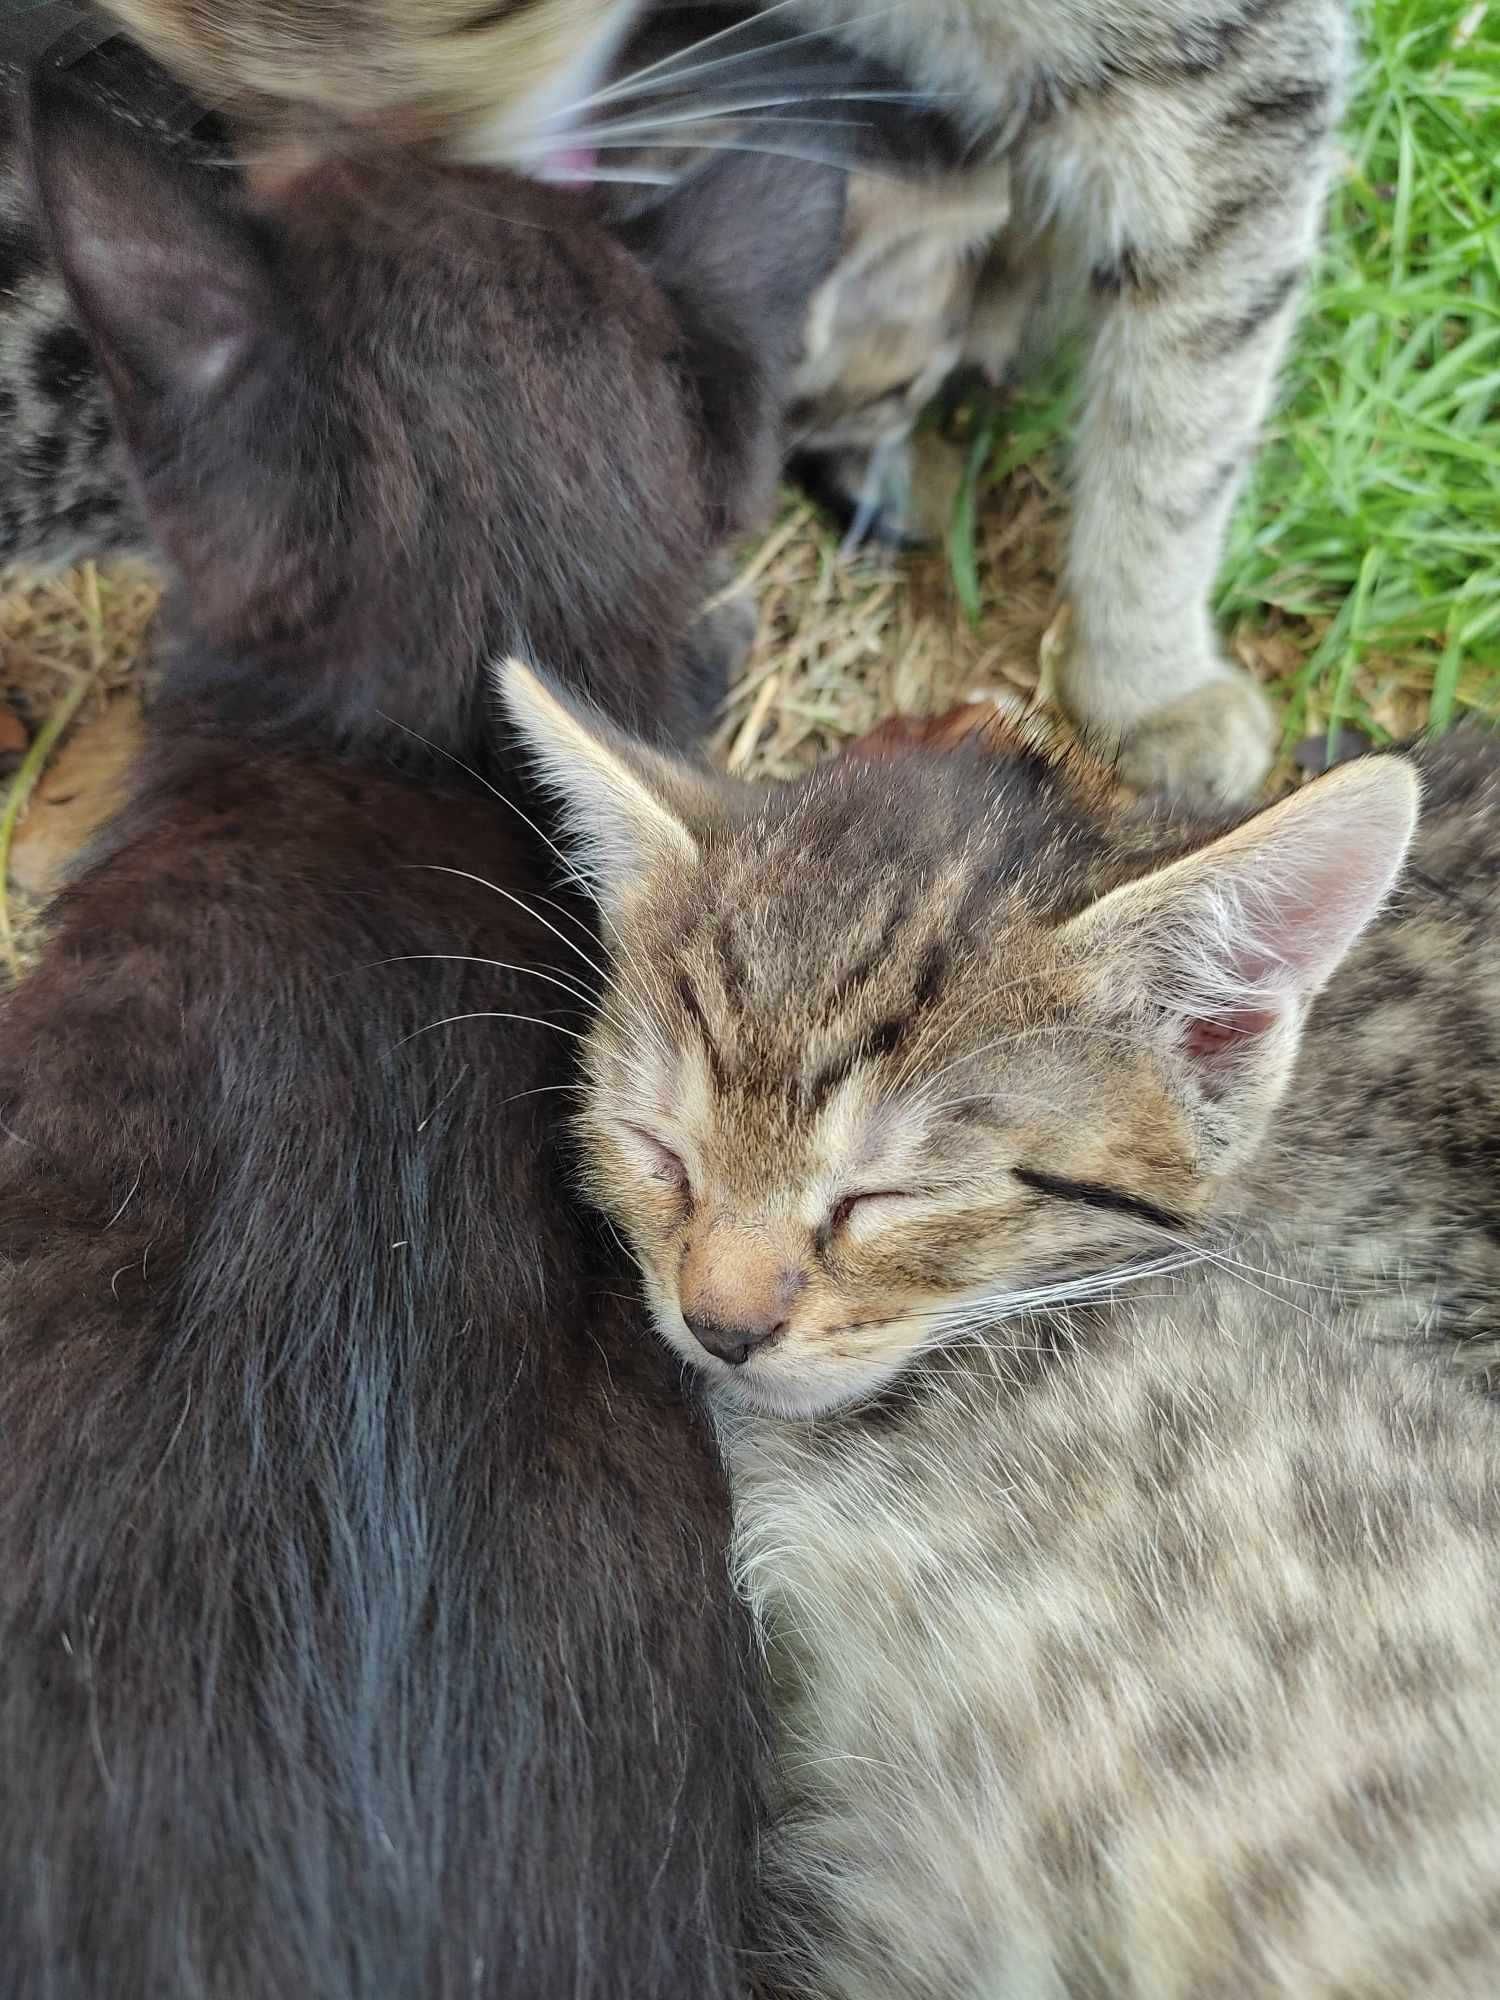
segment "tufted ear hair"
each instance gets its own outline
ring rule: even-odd
[[[693,870],[701,863],[702,843],[730,819],[736,796],[750,791],[682,759],[637,742],[600,715],[562,694],[555,685],[517,659],[499,665],[495,679],[508,716],[519,735],[540,784],[561,804],[565,837],[580,877],[603,907],[613,910],[627,900],[634,887],[663,870]]]
[[[1416,823],[1420,788],[1413,766],[1383,754],[1339,767],[1200,850],[1106,895],[1062,928],[1062,947],[1098,971],[1100,990],[1148,1016],[1185,1070],[1195,1101],[1206,1113],[1205,1136],[1228,1162],[1255,1143],[1290,1074],[1307,1009],[1395,885]]]

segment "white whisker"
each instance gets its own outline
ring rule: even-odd
[[[579,179],[587,184],[636,185],[670,188],[677,184],[678,176],[663,170],[643,168],[608,168],[594,164],[579,174]]]
[[[382,711],[382,719],[464,771],[510,811],[537,837],[563,868],[565,880],[576,883],[586,894],[613,937],[629,973],[633,974],[634,962],[624,950],[623,940],[603,903],[581,875],[569,855],[513,798],[452,752]],[[635,994],[658,1030],[665,1031],[665,1016],[652,993],[632,976],[631,981]],[[554,934],[602,979],[607,978],[606,968],[578,945],[547,924]],[[471,876],[473,880],[512,901],[538,922],[547,922],[521,898],[478,876]],[[542,898],[592,940],[594,933],[581,919],[549,898]]]
[[[410,864],[429,872],[439,872],[469,880],[499,896],[524,912],[583,960],[603,978],[607,977],[604,968],[524,899],[507,889],[475,873],[439,864]],[[659,1028],[660,1022],[653,1024]]]
[[[567,106],[555,122],[561,125],[577,113],[616,99],[640,94],[641,86],[662,72],[671,72],[676,64],[687,61],[703,51],[750,29],[798,4],[800,0],[773,0],[773,4],[759,9],[756,15],[737,20],[692,44],[643,66],[615,82]],[[674,86],[729,62],[744,60],[756,53],[765,53],[762,48],[739,52],[706,64],[699,64],[668,77]],[[819,31],[810,29],[776,44],[778,51],[806,41],[824,39]]]
[[[525,1014],[494,1010],[478,1010],[445,1017],[427,1024],[391,1045],[392,1052],[422,1035],[443,1027],[471,1020],[502,1020],[527,1024],[555,1031],[578,1041],[586,1041],[586,1036],[557,1022]]]
[[[621,1032],[625,1032],[624,1024],[611,1013],[596,991],[586,988],[569,976],[559,974],[551,969],[495,959],[476,954],[425,952],[395,955],[369,964],[365,969],[403,963],[429,962],[474,964],[542,980],[557,987],[584,1006],[611,1019]]]
[[[999,1291],[967,1305],[958,1305],[937,1316],[951,1334],[978,1333],[1035,1312],[1049,1312],[1108,1297],[1147,1278],[1173,1274],[1192,1268],[1202,1261],[1204,1253],[1197,1245],[1158,1256],[1138,1259],[1097,1272],[1040,1285]]]
[[[788,159],[841,171],[847,170],[849,161],[835,153],[822,153],[746,140],[700,138],[692,140],[661,140],[661,148],[710,153],[754,154]],[[596,150],[633,149],[639,141],[616,141],[607,139],[596,142]],[[873,166],[864,170],[873,178],[881,178],[881,169]],[[892,173],[888,178],[900,178]]]
[[[456,1092],[469,1072],[471,1065],[465,1062],[454,1081],[418,1123],[415,1129],[419,1134],[426,1130],[431,1121]]]
[[[847,91],[811,95],[798,93],[747,99],[742,103],[724,103],[656,114],[569,130],[569,142],[580,146],[638,138],[644,142],[666,130],[746,117],[749,113],[784,110],[793,111],[802,104],[883,103],[905,101],[905,94],[874,91]],[[839,122],[858,128],[862,120],[836,120],[820,113],[776,122],[824,125]],[[555,139],[538,137],[527,149],[540,158],[555,150]]]

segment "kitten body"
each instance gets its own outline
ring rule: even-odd
[[[974,0],[964,7],[870,8],[860,0],[808,0],[801,13],[908,77],[970,132],[979,159],[1007,164],[987,245],[969,238],[981,262],[959,358],[1002,382],[1073,323],[1089,333],[1083,398],[1075,439],[1073,517],[1063,584],[1075,614],[1057,688],[1068,710],[1106,746],[1118,745],[1126,778],[1214,801],[1248,794],[1263,777],[1270,750],[1269,715],[1251,681],[1222,658],[1207,605],[1233,501],[1267,408],[1318,235],[1350,51],[1344,0],[1293,0],[1270,7],[1205,0],[1134,0],[1125,8],[1084,0]],[[865,321],[904,318],[923,235],[912,231],[905,256],[892,257],[890,303],[866,298]]]
[[[780,1813],[767,1864],[779,1904],[783,1989],[855,2000],[1061,2000],[1062,1995],[1229,1996],[1474,1996],[1492,1993],[1500,1976],[1500,1750],[1492,1635],[1500,1601],[1500,1443],[1489,1411],[1407,1352],[1416,1312],[1387,1304],[1365,1316],[1330,1316],[1314,1268],[1245,1281],[1229,1275],[1158,1281],[1153,1296],[1052,1323],[1019,1321],[919,1362],[880,1408],[810,1425],[725,1413],[741,1574],[770,1646],[777,1691]]]
[[[1491,1639],[1500,1571],[1493,1521],[1500,1455],[1492,1410],[1428,1345],[1463,1337],[1439,1280],[1456,1230],[1494,1277],[1487,1197],[1445,1152],[1409,1209],[1387,1209],[1365,1261],[1330,1253],[1330,1220],[1359,1168],[1319,1175],[1340,1088],[1391,1060],[1383,1034],[1359,1034],[1345,974],[1368,1004],[1402,938],[1436,983],[1468,977],[1442,928],[1482,867],[1500,748],[1477,736],[1423,748],[1435,806],[1402,900],[1376,916],[1401,864],[1415,805],[1409,766],[1367,758],[1219,836],[1128,805],[1106,775],[1004,726],[939,750],[886,743],[782,789],[730,792],[649,760],[517,671],[507,691],[622,940],[655,996],[658,1047],[626,1064],[617,1023],[595,1022],[581,1124],[590,1187],[634,1243],[663,1337],[707,1375],[730,1458],[739,1566],[773,1662],[779,1811],[767,1858],[776,1909],[773,1989],[859,2000],[1082,1995],[1482,1995],[1500,1977],[1500,1808]],[[1297,1181],[1255,1204],[1280,1106],[1320,1064],[1319,1035],[1346,1046]]]
[[[4,1003],[0,1087],[0,1959],[16,2000],[445,1996],[733,1995],[751,1871],[759,1737],[755,1680],[726,1575],[723,1473],[705,1427],[646,1343],[615,1253],[570,1201],[554,1133],[598,944],[576,901],[535,905],[549,870],[482,683],[490,651],[546,627],[601,703],[682,743],[703,728],[722,678],[693,620],[718,543],[762,498],[775,464],[771,373],[837,229],[833,189],[808,208],[805,170],[734,164],[694,199],[731,202],[744,253],[731,273],[694,262],[703,214],[669,205],[627,254],[568,195],[399,153],[317,165],[256,202],[82,97],[50,88],[35,111],[34,167],[47,240],[106,377],[141,508],[170,572],[162,676],[135,795],[61,899],[40,965]]]

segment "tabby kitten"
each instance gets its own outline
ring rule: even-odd
[[[15,2000],[476,2000],[738,1994],[743,1913],[754,1886],[758,1692],[726,1568],[727,1499],[713,1443],[626,1295],[620,1258],[570,1200],[554,1131],[598,944],[575,901],[544,905],[548,855],[496,727],[484,663],[546,630],[574,687],[680,743],[701,731],[723,684],[694,616],[720,539],[749,522],[775,474],[774,378],[838,233],[837,183],[792,162],[732,160],[667,203],[629,252],[594,228],[573,196],[400,153],[313,165],[254,197],[91,100],[51,86],[33,111],[33,164],[44,237],[101,366],[143,513],[170,573],[161,680],[135,796],[61,900],[40,965],[0,1008],[0,1979]]]
[[[1412,829],[1418,788],[1410,765],[1386,756],[1350,766],[1214,840],[1123,809],[1103,775],[1014,739],[827,766],[793,787],[739,793],[637,746],[512,666],[508,701],[567,812],[622,963],[591,1034],[581,1126],[591,1186],[635,1247],[662,1335],[708,1379],[730,1459],[739,1565],[776,1669],[779,1763],[771,1986],[846,2000],[1015,2000],[1487,1995],[1500,1979],[1500,1684],[1491,1661],[1500,1594],[1500,1434],[1481,1399],[1416,1353],[1430,1302],[1419,1293],[1343,1294],[1268,1237],[1216,1238],[1209,1222],[1261,1146],[1314,999],[1391,887]]]
[[[798,19],[842,35],[940,102],[967,131],[980,161],[1009,163],[1010,181],[964,343],[965,358],[999,381],[1079,317],[1090,340],[1075,448],[1073,516],[1064,583],[1075,613],[1057,687],[1066,706],[1106,747],[1118,744],[1125,777],[1211,802],[1247,795],[1265,775],[1272,739],[1269,712],[1250,679],[1222,656],[1208,604],[1235,495],[1265,415],[1321,220],[1351,50],[1346,0],[965,0],[960,5],[878,6],[867,0],[799,0]]]

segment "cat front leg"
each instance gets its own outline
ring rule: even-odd
[[[1325,33],[1227,78],[1206,95],[1154,85],[1121,90],[1073,119],[1072,170],[1075,242],[1081,253],[1095,321],[1076,450],[1074,520],[1066,573],[1074,623],[1058,692],[1076,719],[1118,752],[1126,781],[1213,803],[1250,794],[1268,768],[1273,740],[1272,715],[1256,684],[1223,656],[1210,615],[1210,595],[1234,500],[1269,404],[1319,227],[1329,173],[1330,133],[1343,66],[1341,15]]]

